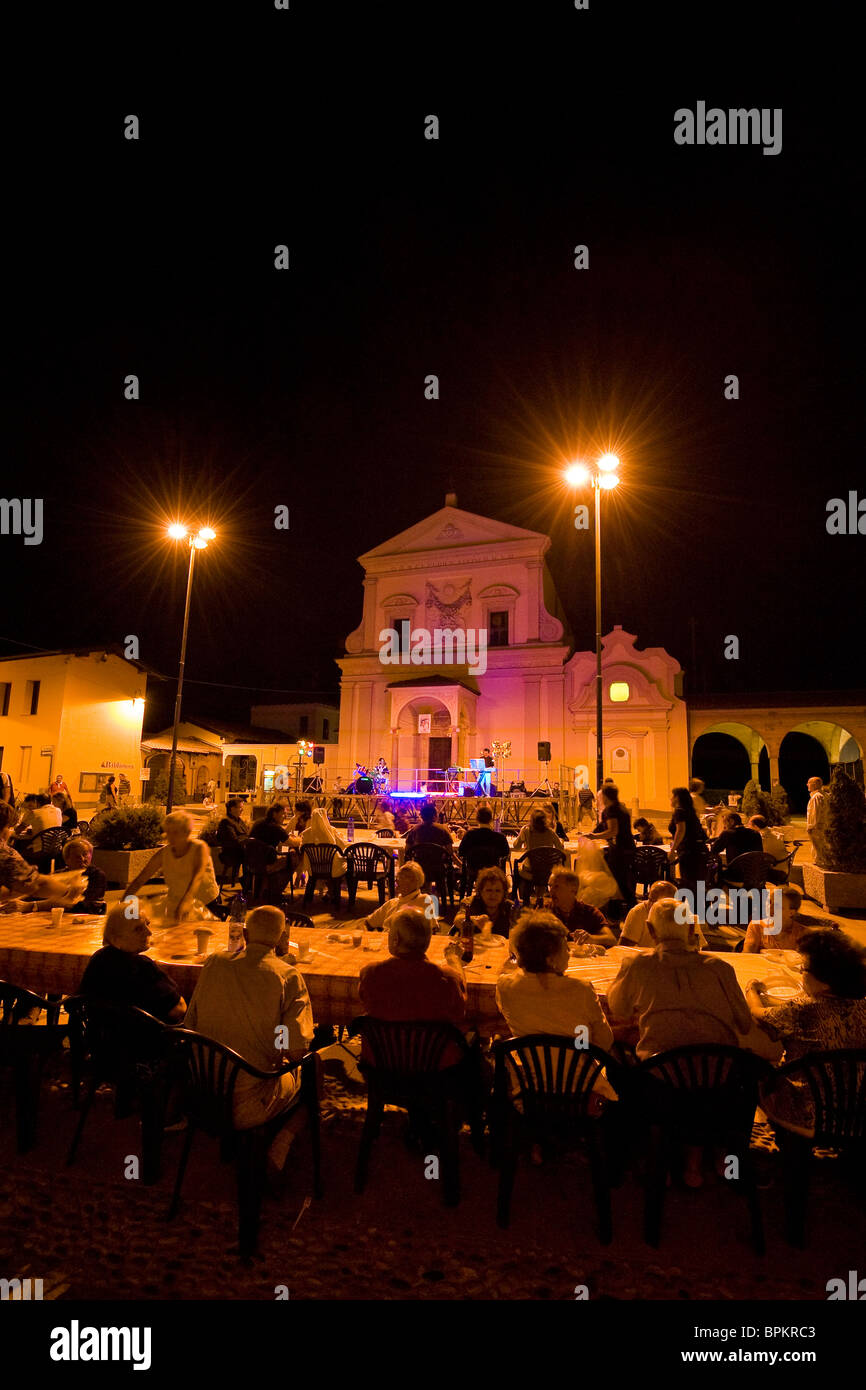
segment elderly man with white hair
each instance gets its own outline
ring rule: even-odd
[[[274,906],[262,906],[248,912],[245,923],[246,948],[238,954],[222,953],[211,956],[204,964],[186,1016],[185,1025],[227,1046],[260,1070],[275,1070],[287,1062],[299,1062],[312,1043],[314,1028],[311,1004],[304,979],[287,958],[276,956],[275,949],[287,927],[283,912]],[[271,1121],[292,1105],[301,1079],[296,1072],[284,1072],[272,1081],[258,1079],[240,1072],[235,1085],[233,1118],[236,1128],[247,1129]],[[273,1143],[269,1156],[275,1167],[282,1167],[290,1141],[281,1133]]]
[[[88,963],[80,984],[80,994],[112,1004],[138,1007],[167,1023],[178,1023],[184,1016],[185,1004],[174,982],[159,965],[144,954],[150,945],[151,935],[148,915],[145,909],[132,901],[116,904],[107,914],[103,930],[103,947],[95,952]]]
[[[387,928],[391,919],[395,913],[405,908],[416,908],[426,915],[431,924],[435,921],[432,898],[421,891],[425,881],[425,873],[420,864],[414,861],[408,861],[401,866],[396,875],[397,896],[387,901],[366,918],[366,925],[369,930],[383,930]]]
[[[672,897],[658,899],[646,918],[649,935],[656,944],[652,954],[641,955],[623,964],[607,995],[608,1008],[615,1026],[638,1024],[637,1056],[643,1059],[679,1046],[694,1044],[740,1045],[742,1036],[751,1032],[751,1016],[733,968],[722,959],[698,950],[697,923],[685,903]]]
[[[826,831],[828,815],[828,801],[822,778],[816,776],[808,779],[807,788],[809,795],[806,822],[806,827],[814,848],[814,862],[819,866],[823,866],[826,850]]]

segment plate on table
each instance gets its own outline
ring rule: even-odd
[[[780,1005],[788,1002],[792,999],[800,997],[801,993],[800,989],[789,986],[773,986],[766,990],[767,995],[772,1005]]]

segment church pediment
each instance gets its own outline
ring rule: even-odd
[[[493,546],[516,542],[536,541],[539,545],[539,554],[549,547],[549,539],[542,534],[465,511],[448,505],[359,557],[359,562],[365,566],[370,562],[400,555],[488,545]]]

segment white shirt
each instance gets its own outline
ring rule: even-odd
[[[827,799],[823,789],[812,793],[808,804],[806,824],[808,830],[823,829],[827,818]]]
[[[637,947],[645,947],[654,948],[657,944],[650,934],[647,922],[650,906],[649,901],[645,900],[631,909],[624,922],[620,940],[631,943]],[[707,943],[704,935],[698,925],[697,932],[699,946],[704,949]]]
[[[538,1033],[548,1033],[574,1039],[576,1025],[588,1026],[590,1043],[606,1050],[612,1045],[613,1033],[603,1014],[594,990],[586,981],[566,975],[528,973],[510,960],[504,965],[497,982],[496,993],[497,1003],[515,1037]]]
[[[387,931],[389,917],[395,912],[405,908],[416,908],[421,910],[428,918],[432,918],[434,933],[438,932],[438,923],[433,915],[431,897],[418,889],[409,894],[388,900],[380,907],[370,914],[367,920],[373,929],[382,928]]]
[[[36,808],[32,815],[31,823],[35,830],[42,830],[61,826],[62,821],[62,814],[60,808],[50,805]]]

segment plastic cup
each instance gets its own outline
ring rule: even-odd
[[[195,931],[197,951],[200,955],[206,953],[209,940],[213,933],[210,929],[200,928]]]
[[[55,907],[51,909],[50,915],[51,927],[59,927],[62,921],[64,909],[61,907]]]
[[[352,943],[354,947],[360,946],[362,942],[364,934],[363,931],[357,930],[359,931],[353,931],[352,936]]]

